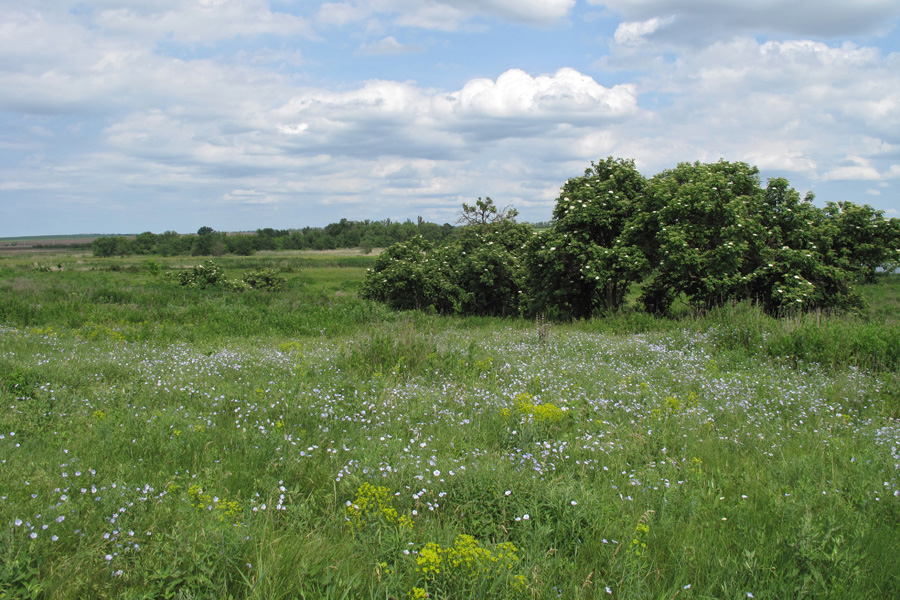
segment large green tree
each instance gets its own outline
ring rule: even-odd
[[[738,297],[745,296],[761,304],[769,314],[782,314],[800,309],[823,308],[850,308],[859,305],[860,299],[853,289],[850,274],[832,260],[825,251],[827,231],[825,213],[812,204],[813,196],[809,194],[801,200],[799,193],[783,178],[769,179],[767,187],[756,203],[747,227],[750,233],[749,250],[743,270],[746,289]]]
[[[885,220],[883,211],[878,211],[868,205],[859,205],[852,202],[829,202],[825,205],[822,242],[823,248],[832,262],[853,273],[862,281],[869,282],[874,280],[879,266],[892,270],[900,261],[900,242],[897,219]]]
[[[609,157],[590,166],[582,176],[568,180],[562,189],[554,210],[551,226],[528,242],[524,259],[527,284],[527,311],[534,314],[542,313],[565,318],[587,318],[599,311],[621,308],[630,285],[639,280],[649,265],[630,229],[643,197],[646,181],[636,168],[633,161]]]
[[[648,312],[667,313],[675,298],[684,298],[696,309],[706,309],[741,295],[745,285],[746,263],[755,216],[754,212],[762,192],[757,168],[741,162],[720,161],[712,164],[684,163],[656,175],[649,181],[640,211],[635,220],[636,236],[653,270],[644,284],[642,301]]]

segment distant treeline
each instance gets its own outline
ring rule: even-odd
[[[173,231],[157,234],[146,232],[139,234],[132,239],[122,236],[105,236],[95,239],[91,245],[95,256],[153,255],[166,256],[184,255],[207,256],[226,254],[250,255],[259,250],[324,250],[359,247],[365,251],[389,246],[398,242],[406,241],[418,235],[433,242],[440,242],[451,236],[456,228],[449,224],[439,225],[423,221],[421,217],[416,221],[393,222],[389,219],[378,221],[352,221],[344,219],[323,227],[306,227],[294,230],[260,229],[254,232],[228,234],[216,231],[210,227],[201,227],[196,234],[182,235]]]

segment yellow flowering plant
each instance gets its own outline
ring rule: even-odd
[[[506,593],[520,593],[526,588],[526,580],[523,574],[516,573],[520,561],[517,548],[510,542],[503,542],[490,547],[483,546],[477,539],[470,535],[459,534],[452,545],[444,546],[434,542],[429,542],[420,550],[416,559],[416,571],[424,575],[428,586],[450,593],[454,590],[460,593],[472,591],[480,586],[491,587],[493,597],[501,597]],[[418,590],[426,591],[422,588],[414,588],[410,594],[410,598],[424,598]]]

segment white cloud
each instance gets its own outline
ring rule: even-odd
[[[371,81],[356,90],[339,92],[317,89],[303,90],[271,113],[271,120],[280,124],[282,131],[296,131],[300,133],[283,142],[299,152],[325,152],[343,154],[371,154],[374,148],[383,155],[418,156],[452,158],[464,150],[467,143],[512,138],[531,138],[543,136],[566,124],[608,124],[637,113],[637,100],[633,86],[623,85],[607,88],[573,69],[563,69],[552,75],[532,76],[515,68],[502,74],[496,80],[476,79],[468,82],[460,90],[449,93],[417,87],[413,84],[379,80]]]
[[[575,0],[459,0],[448,3],[463,7],[474,12],[481,12],[497,15],[518,21],[541,23],[551,22],[567,16],[575,4]]]
[[[424,47],[413,45],[407,45],[400,42],[393,36],[388,36],[374,43],[364,44],[360,47],[360,53],[370,55],[389,55],[402,54],[419,53],[424,51]]]
[[[838,185],[862,195],[900,174],[900,55],[857,44],[753,35],[773,31],[755,8],[712,0],[607,2],[626,17],[611,36],[613,54],[600,64],[638,70],[589,69],[577,55],[551,52],[536,62],[527,52],[484,61],[481,46],[465,57],[459,45],[498,33],[497,45],[515,41],[506,35],[535,34],[508,24],[491,32],[495,20],[558,25],[539,34],[577,37],[565,20],[572,10],[572,0],[348,0],[307,7],[303,17],[278,11],[265,0],[190,1],[154,0],[124,5],[120,0],[96,0],[87,8],[70,0],[24,0],[0,19],[0,101],[6,135],[0,142],[0,203],[16,194],[41,194],[72,206],[125,206],[123,198],[147,198],[149,208],[128,204],[143,224],[152,207],[168,198],[166,217],[194,210],[205,215],[218,201],[235,210],[292,212],[299,221],[358,215],[364,218],[405,216],[404,210],[450,221],[460,201],[487,195],[534,211],[528,217],[545,218],[564,179],[581,174],[589,162],[610,155],[633,158],[648,176],[681,161],[743,160],[762,167],[763,173],[801,179],[797,186]],[[407,65],[454,62],[446,79],[429,73],[427,85],[414,81],[419,74]],[[356,52],[397,54],[420,49],[401,40],[430,44],[425,57],[360,60]],[[410,32],[400,25],[448,31],[465,26],[462,34]],[[881,10],[887,22],[893,12],[872,1],[862,11]],[[776,16],[789,8],[764,1]]]
[[[825,174],[824,178],[826,181],[831,180],[861,180],[868,181],[879,180],[883,177],[867,158],[855,156],[848,156],[845,161],[846,164],[832,169]]]
[[[731,0],[596,0],[588,0],[588,4],[604,6],[620,14],[628,21],[646,21],[654,18],[669,19],[667,28],[672,40],[693,43],[703,40],[728,38],[737,33],[775,33],[803,37],[809,36],[831,38],[850,35],[886,33],[900,18],[900,5],[894,0],[858,0],[851,2],[844,0],[755,0],[751,2],[737,2]]]
[[[589,159],[604,157],[612,154],[618,143],[616,136],[610,130],[601,130],[588,133],[575,141],[574,149],[577,156]]]
[[[759,167],[762,170],[786,171],[814,175],[817,170],[817,163],[813,158],[801,151],[794,149],[790,149],[793,144],[789,141],[782,142],[772,141],[759,142],[735,158]]]
[[[632,21],[621,23],[617,28],[614,34],[614,40],[617,44],[626,45],[638,45],[644,42],[644,37],[654,33],[664,26],[672,22],[675,17],[664,18],[655,17],[642,21]]]
[[[448,31],[456,29],[462,22],[481,16],[489,16],[516,22],[539,25],[552,23],[568,15],[575,4],[575,0],[369,0],[349,0],[342,2],[327,2],[320,7],[317,18],[321,23],[341,26],[371,18],[390,17],[396,25]]]
[[[169,2],[140,3],[130,7],[116,7],[98,11],[94,21],[99,27],[115,33],[126,34],[143,39],[162,39],[169,38],[176,42],[209,44],[221,39],[226,39],[238,36],[253,36],[262,34],[312,36],[313,31],[306,19],[291,14],[271,11],[266,0],[173,0]]]
[[[900,55],[883,55],[874,48],[845,44],[837,46],[802,40],[759,42],[750,38],[738,38],[725,42],[717,42],[704,49],[682,51],[677,61],[658,67],[639,81],[641,94],[659,94],[669,101],[654,112],[655,120],[631,124],[632,135],[668,140],[656,153],[659,159],[651,163],[663,166],[669,155],[667,148],[696,148],[697,155],[684,155],[677,160],[703,159],[700,154],[747,160],[773,169],[801,173],[817,179],[827,172],[829,180],[872,175],[857,164],[840,164],[846,155],[870,158],[895,155],[900,138],[900,115],[882,110],[900,96]]]
[[[196,106],[212,116],[219,110],[228,110],[235,97],[231,91],[236,88],[266,92],[278,77],[269,72],[251,67],[234,67],[212,59],[183,60],[155,53],[152,45],[137,39],[98,35],[68,17],[21,12],[9,14],[0,24],[0,63],[15,67],[0,71],[0,107],[22,113],[43,114],[114,114],[117,110],[164,106],[173,101]]]
[[[283,198],[278,195],[269,194],[256,190],[236,189],[223,195],[223,199],[228,202],[236,204],[253,205],[263,205],[276,203]]]
[[[561,119],[580,121],[584,118],[603,120],[637,113],[635,89],[630,85],[623,85],[607,88],[597,83],[590,77],[570,68],[565,68],[550,76],[546,75],[532,77],[520,69],[509,70],[501,75],[495,82],[487,79],[470,80],[459,92],[450,95],[448,99],[453,111],[459,113],[502,118],[519,116],[549,114]]]
[[[361,4],[355,4],[348,2],[325,2],[320,7],[317,14],[317,20],[322,24],[341,26],[366,18],[371,13],[371,9]]]

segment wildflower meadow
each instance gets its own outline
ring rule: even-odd
[[[183,286],[184,275],[200,261],[183,258],[95,258],[75,252],[0,256],[0,598],[381,599],[541,598],[681,599],[900,598],[900,328],[896,320],[900,280],[886,274],[861,289],[870,307],[852,314],[807,314],[779,320],[745,303],[664,319],[625,311],[607,318],[567,322],[395,312],[356,294],[374,258],[348,254],[284,252],[218,259],[217,276],[239,283],[248,270],[278,285]]]

